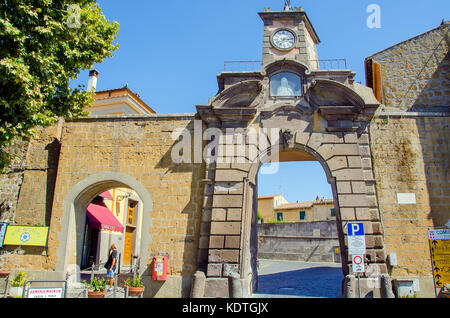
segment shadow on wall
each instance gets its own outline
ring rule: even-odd
[[[422,153],[430,204],[431,212],[429,216],[432,220],[435,227],[442,227],[447,222],[450,216],[449,201],[448,202],[450,164],[448,159],[450,156],[450,142],[448,138],[450,134],[450,107],[449,103],[450,99],[450,76],[450,52],[447,53],[432,75],[424,74],[424,76],[429,76],[429,80],[423,90],[419,94],[411,110],[412,111],[434,107],[428,111],[433,111],[446,113],[446,116],[438,117],[421,117],[416,120],[418,132],[422,147]]]
[[[265,294],[276,295],[280,298],[284,296],[322,298],[340,298],[342,294],[341,286],[344,278],[341,268],[325,267],[317,267],[277,273],[269,274],[258,274],[258,287],[257,294]]]
[[[184,174],[188,173],[192,174],[189,190],[189,194],[190,200],[181,211],[171,211],[188,215],[188,220],[186,226],[184,241],[181,275],[184,276],[193,276],[197,268],[197,263],[199,247],[200,227],[203,204],[204,183],[202,181],[205,177],[205,164],[203,159],[201,163],[193,163],[194,149],[194,121],[191,121],[184,129],[190,132],[192,137],[191,142],[191,163],[174,163],[172,159],[172,153],[175,147],[180,140],[175,140],[170,148],[161,158],[154,168],[161,170],[165,170],[164,176],[171,174],[173,176],[172,180],[182,180],[181,178],[177,178],[177,174]],[[174,195],[178,192],[182,195],[186,195],[187,192],[180,193],[181,189],[174,189]],[[174,237],[170,243],[177,243]],[[169,263],[172,255],[169,254]],[[185,285],[184,277],[183,278],[183,285]],[[154,202],[156,206],[159,202]],[[163,252],[170,252],[168,251],[160,251]]]

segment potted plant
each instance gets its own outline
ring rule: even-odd
[[[443,296],[446,298],[450,298],[450,284],[446,284],[443,288],[441,292],[442,292]]]
[[[19,271],[13,279],[10,284],[9,295],[13,297],[22,297],[24,285],[27,279],[25,273],[21,271]]]
[[[90,282],[84,281],[83,282],[88,289],[88,298],[104,298],[106,294],[106,291],[108,283],[103,277],[100,280],[98,277],[94,277]]]
[[[128,287],[129,292],[129,296],[131,296],[135,297],[139,296],[144,292],[145,288],[142,283],[142,278],[135,277],[133,280],[130,276],[124,283],[124,287]]]

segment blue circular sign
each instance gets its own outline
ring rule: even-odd
[[[31,236],[28,232],[25,232],[20,235],[20,239],[22,242],[26,242],[30,240]]]

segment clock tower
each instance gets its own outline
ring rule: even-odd
[[[263,56],[263,66],[275,61],[287,59],[298,61],[306,65],[312,70],[318,69],[318,57],[316,45],[321,42],[311,23],[306,13],[299,7],[292,8],[287,3],[283,11],[272,11],[268,8],[259,14],[264,23]]]

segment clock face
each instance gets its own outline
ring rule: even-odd
[[[287,30],[281,30],[276,32],[273,36],[272,41],[276,48],[283,50],[287,50],[293,48],[295,43],[295,35],[291,32]]]

